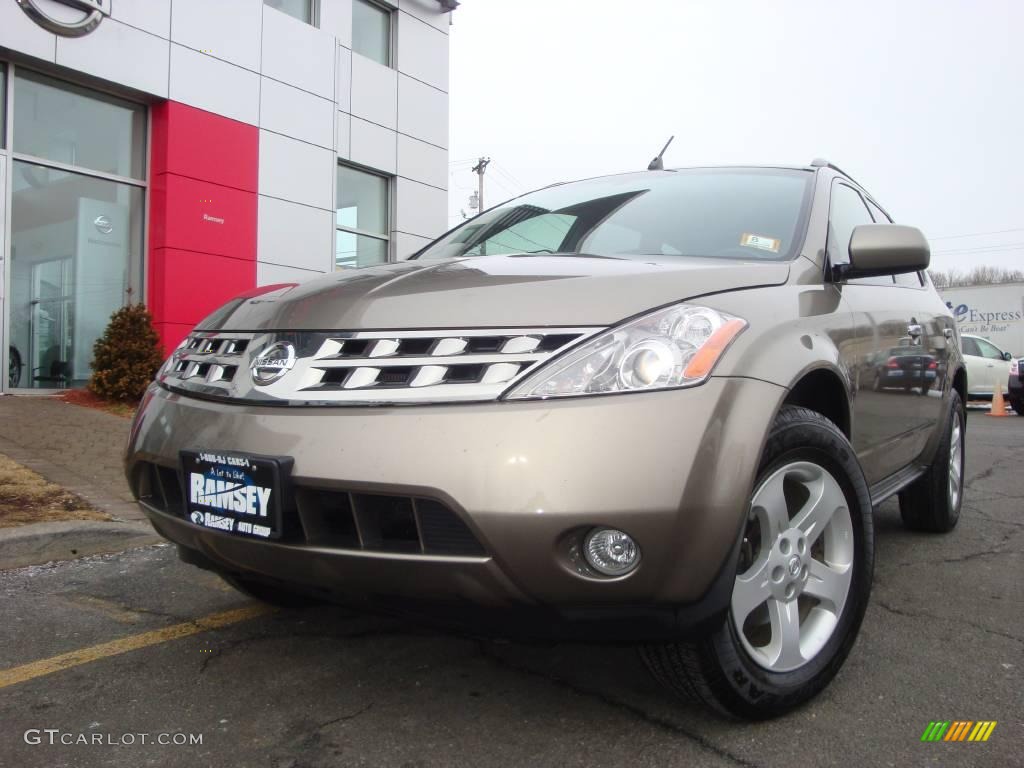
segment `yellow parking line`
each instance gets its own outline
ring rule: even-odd
[[[46,675],[98,660],[222,627],[274,612],[274,608],[260,604],[254,604],[245,607],[213,614],[193,620],[73,651],[0,671],[0,689]]]

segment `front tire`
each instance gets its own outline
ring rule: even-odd
[[[944,533],[952,530],[957,525],[962,504],[965,452],[964,439],[966,423],[965,409],[957,391],[952,389],[943,429],[943,437],[929,468],[921,477],[899,494],[899,503],[902,520],[907,528],[919,531]]]
[[[833,422],[808,409],[784,405],[773,425],[763,454],[744,531],[730,608],[719,626],[702,639],[642,648],[641,655],[653,675],[675,692],[708,705],[729,716],[756,720],[779,716],[815,697],[838,673],[856,639],[870,595],[873,567],[873,534],[872,511],[867,485],[850,443]]]

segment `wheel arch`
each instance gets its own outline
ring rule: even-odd
[[[962,401],[966,407],[968,400],[968,382],[966,368],[962,365],[957,367],[952,379],[952,388],[957,391]]]
[[[790,388],[781,405],[793,405],[807,408],[818,413],[832,421],[848,439],[851,439],[851,422],[850,401],[847,388],[841,376],[829,367],[817,367],[803,373]]]

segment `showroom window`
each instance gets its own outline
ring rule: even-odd
[[[335,270],[368,266],[388,261],[390,221],[389,178],[344,165],[339,165],[337,175]]]
[[[100,94],[20,69],[14,83],[14,151],[53,162],[126,178],[145,179],[145,147],[146,111],[144,107]]]
[[[352,50],[385,66],[391,66],[391,10],[368,0],[353,0],[352,43]]]
[[[13,95],[10,119],[13,125],[10,172],[10,249],[7,328],[11,359],[18,362],[17,371],[10,365],[7,387],[51,389],[84,384],[90,376],[93,345],[108,323],[112,312],[141,297],[145,203],[146,107],[17,68],[8,72]]]

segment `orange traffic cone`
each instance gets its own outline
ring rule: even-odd
[[[1007,415],[1004,399],[1000,386],[996,386],[993,396],[991,408],[988,415],[993,416],[1002,417]]]

